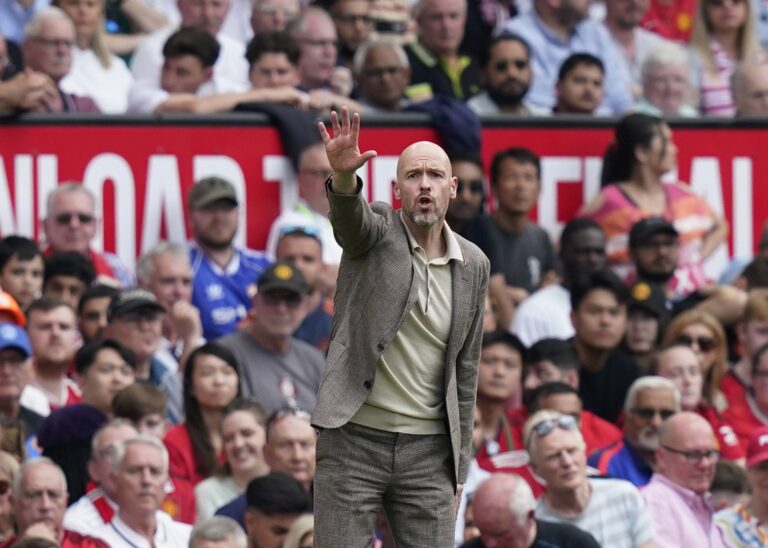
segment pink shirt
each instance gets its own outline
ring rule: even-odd
[[[673,482],[658,472],[652,476],[650,483],[641,491],[656,532],[655,543],[656,548],[706,547],[713,548],[725,547],[722,537],[713,520],[713,509],[709,502],[709,494],[702,496]]]

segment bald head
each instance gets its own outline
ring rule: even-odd
[[[426,141],[420,141],[412,144],[405,148],[399,157],[396,171],[398,181],[401,181],[404,174],[405,167],[411,165],[412,162],[422,162],[426,161],[444,166],[450,178],[451,174],[451,165],[450,160],[446,152],[439,146],[432,142]]]
[[[484,545],[489,548],[497,546],[527,548],[536,536],[536,528],[534,516],[535,500],[528,484],[518,476],[513,474],[498,473],[493,475],[478,488],[472,500],[472,507],[475,523],[480,531]]]
[[[731,82],[734,101],[738,117],[768,117],[768,63],[747,63],[739,64],[733,73]]]
[[[660,446],[656,453],[657,471],[671,481],[699,495],[707,493],[714,477],[715,467],[718,457],[716,438],[710,424],[703,418],[694,412],[681,412],[669,418],[663,423],[660,433]]]
[[[660,431],[660,442],[665,445],[674,444],[678,442],[685,442],[689,440],[702,439],[706,440],[710,439],[714,440],[714,434],[710,425],[705,419],[696,413],[687,411],[676,414],[666,420]]]

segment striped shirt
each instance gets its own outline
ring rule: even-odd
[[[653,541],[654,533],[645,504],[638,490],[627,481],[607,479],[588,479],[592,489],[589,502],[583,512],[578,517],[565,517],[548,506],[544,496],[537,502],[536,518],[546,521],[571,524],[591,534],[603,546],[614,548],[632,548]]]

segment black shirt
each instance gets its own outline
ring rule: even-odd
[[[579,390],[583,403],[583,409],[589,411],[610,422],[615,424],[622,411],[626,394],[630,386],[640,375],[638,367],[634,360],[628,355],[618,350],[614,350],[609,355],[603,367],[597,371],[590,371],[581,366],[579,373]]]
[[[569,524],[548,522],[544,521],[536,520],[537,530],[537,534],[530,548],[600,548],[600,544],[596,541],[592,535]],[[480,538],[476,538],[461,545],[461,548],[485,548],[484,544]]]
[[[558,261],[554,247],[546,231],[533,222],[527,222],[521,232],[517,233],[507,231],[491,218],[488,222],[497,245],[499,265],[495,270],[504,274],[507,285],[522,288],[531,293],[537,290],[544,275],[549,271],[558,271]]]
[[[492,275],[500,271],[498,248],[494,235],[490,226],[490,220],[485,214],[479,214],[468,221],[457,233],[479,247],[488,258],[490,262],[490,274]]]

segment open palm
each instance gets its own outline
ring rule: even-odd
[[[333,110],[330,117],[333,137],[330,136],[324,123],[319,122],[318,127],[325,146],[328,159],[331,167],[335,173],[347,173],[352,174],[369,160],[378,154],[374,151],[360,152],[359,145],[360,116],[356,112],[351,119],[348,110],[345,106],[341,112],[341,122],[337,113]]]

